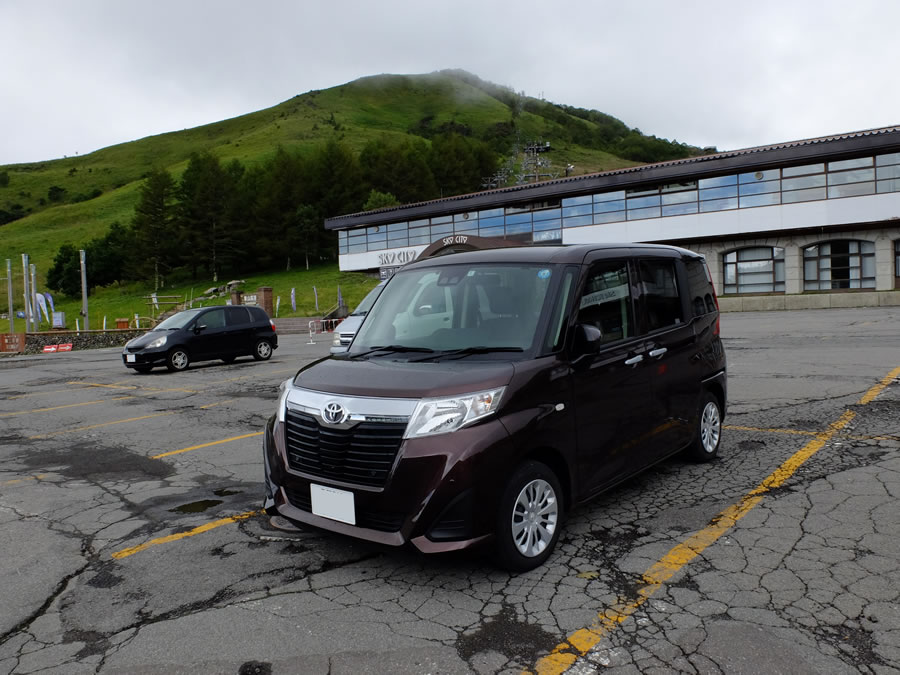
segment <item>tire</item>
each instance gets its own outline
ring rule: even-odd
[[[260,339],[255,344],[253,354],[254,359],[259,360],[267,360],[272,357],[273,350],[270,342],[264,339]]]
[[[705,392],[701,400],[694,439],[686,453],[689,459],[696,462],[709,462],[716,458],[721,440],[722,424],[721,406],[719,401],[711,392]]]
[[[185,349],[181,347],[174,348],[167,354],[166,365],[169,371],[183,371],[187,369],[190,363],[189,355]]]
[[[234,362],[236,358],[236,356],[230,356],[220,359],[226,364],[230,364]]]
[[[143,374],[147,374],[148,373],[152,370],[152,366],[135,366],[134,369],[137,373]]]
[[[527,461],[518,467],[509,480],[501,498],[496,524],[495,560],[500,567],[515,572],[527,571],[542,565],[551,554],[559,538],[564,514],[563,495],[557,475],[545,464],[535,461]]]

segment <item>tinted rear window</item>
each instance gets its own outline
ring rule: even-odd
[[[700,259],[685,259],[684,262],[687,275],[691,306],[694,316],[699,316],[716,311],[713,286],[708,278],[705,264]]]

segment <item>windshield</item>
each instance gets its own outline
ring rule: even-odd
[[[351,314],[352,315],[361,316],[365,316],[375,302],[384,287],[383,282],[371,290],[365,297]]]
[[[169,317],[157,325],[151,330],[164,330],[179,329],[184,327],[197,316],[201,309],[194,309],[181,312]]]
[[[515,358],[515,352],[528,351],[538,338],[540,320],[554,276],[555,266],[543,264],[453,264],[442,266],[408,270],[396,273],[378,301],[378,310],[365,320],[349,352],[349,356],[373,356],[402,354],[404,359],[411,360],[416,357],[410,350],[442,352],[455,351],[457,355],[488,354],[505,358]]]

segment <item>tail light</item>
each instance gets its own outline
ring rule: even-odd
[[[269,321],[271,328],[273,332],[276,332],[276,326],[274,322],[270,319]]]

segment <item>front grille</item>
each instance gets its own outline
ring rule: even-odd
[[[340,334],[340,343],[344,346],[349,345],[352,340],[354,333],[347,333],[345,334]]]
[[[322,478],[370,487],[383,487],[395,460],[406,427],[406,423],[384,423],[362,422],[349,429],[341,429],[322,426],[313,416],[288,410],[286,416],[286,441],[289,467],[293,470]]]
[[[400,513],[365,510],[356,508],[356,524],[360,527],[386,532],[395,532],[400,530],[403,522],[404,516]],[[312,513],[310,493],[308,488],[298,489],[286,488],[285,490],[289,501],[293,506],[303,511]]]

